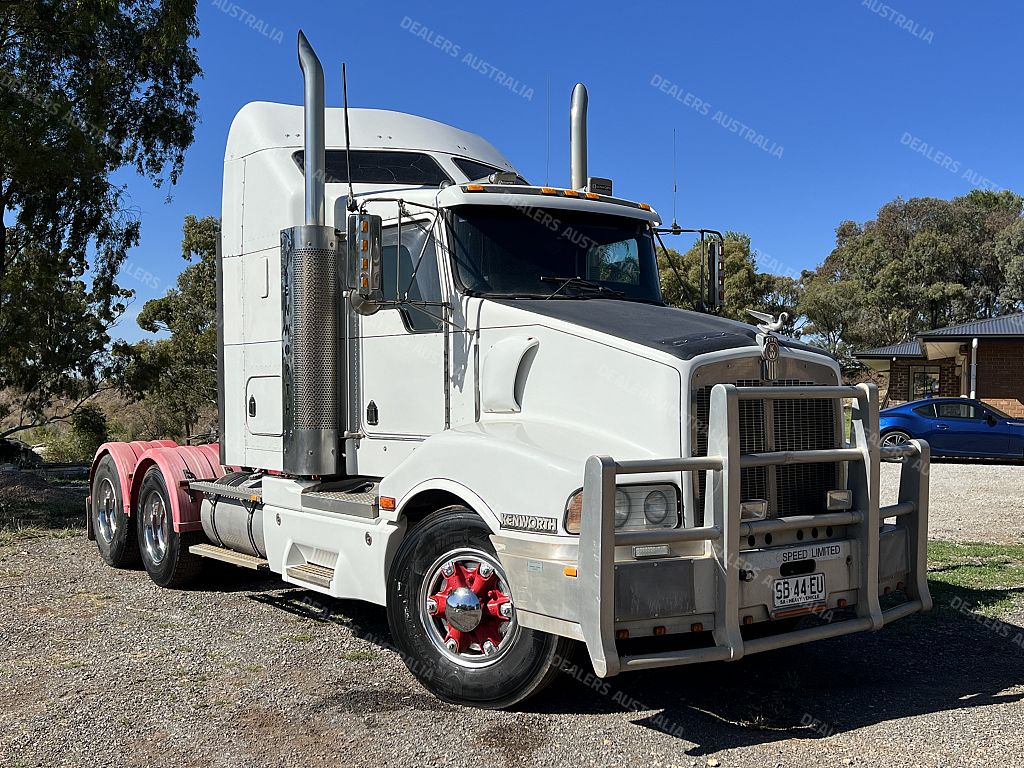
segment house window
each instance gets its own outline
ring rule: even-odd
[[[940,368],[936,366],[910,366],[910,385],[909,400],[916,400],[938,395],[940,390]]]

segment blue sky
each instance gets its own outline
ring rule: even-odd
[[[219,214],[224,141],[233,115],[253,99],[300,103],[302,85],[295,52],[295,31],[302,27],[325,63],[328,105],[341,105],[340,62],[348,63],[350,106],[393,109],[423,115],[485,136],[534,183],[568,184],[568,101],[574,82],[586,82],[590,92],[589,173],[614,178],[616,195],[649,202],[670,222],[672,215],[672,130],[677,129],[678,217],[681,224],[747,232],[766,272],[795,273],[818,264],[832,249],[836,224],[845,219],[866,220],[896,195],[953,197],[978,186],[1024,191],[1020,50],[1024,41],[1024,5],[1013,2],[934,3],[921,0],[833,0],[825,2],[491,3],[419,4],[199,0],[200,122],[178,186],[159,190],[125,172],[131,205],[142,218],[142,242],[130,257],[119,282],[137,291],[135,303],[114,333],[132,341],[145,336],[133,318],[146,299],[164,294],[185,264],[179,255],[183,216]]]

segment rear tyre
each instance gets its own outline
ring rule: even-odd
[[[135,520],[127,516],[124,510],[120,480],[114,459],[108,454],[102,457],[94,474],[90,491],[92,525],[100,557],[110,566],[120,568],[138,566],[140,559]]]
[[[491,709],[508,708],[537,693],[549,684],[572,649],[570,640],[519,626],[506,575],[490,542],[490,530],[476,514],[462,506],[452,506],[429,515],[408,534],[396,554],[388,582],[388,620],[392,635],[409,669],[427,689],[445,701]]]
[[[203,567],[203,559],[189,552],[189,546],[205,541],[201,532],[179,533],[174,530],[172,510],[167,487],[159,467],[153,466],[147,471],[140,488],[136,517],[138,528],[139,548],[143,565],[154,582],[163,587],[176,588],[185,586],[195,581]]]

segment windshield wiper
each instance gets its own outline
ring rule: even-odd
[[[553,298],[566,288],[570,286],[578,291],[593,291],[599,294],[612,297],[619,298],[625,297],[626,293],[603,286],[596,282],[577,277],[540,276],[540,281],[547,282],[560,283],[559,287],[551,294],[547,298]]]

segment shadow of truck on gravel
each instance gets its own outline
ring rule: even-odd
[[[985,617],[973,611],[1000,601],[1024,588],[974,590],[932,581],[935,609],[871,633],[863,633],[750,656],[736,662],[695,665],[625,674],[605,680],[594,677],[583,648],[563,665],[564,679],[521,707],[522,712],[569,715],[656,711],[636,718],[633,723],[694,743],[686,754],[700,756],[734,748],[797,739],[816,739],[877,724],[925,714],[1020,702],[1024,694],[1003,694],[1004,690],[1024,684],[1024,627]],[[309,619],[338,624],[379,647],[394,651],[383,608],[355,602],[335,600],[297,588],[251,595],[253,599]],[[383,708],[424,708],[418,698],[404,702],[397,696]],[[345,701],[344,692],[338,692],[335,703]]]

